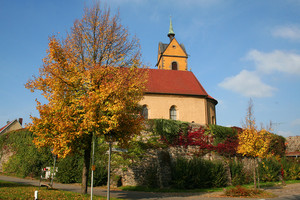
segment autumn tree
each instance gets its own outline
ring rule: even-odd
[[[253,103],[252,99],[250,99],[248,104],[247,113],[243,127],[243,131],[239,134],[238,139],[239,137],[239,143],[238,147],[237,152],[245,156],[253,158],[254,168],[253,173],[254,185],[256,189],[256,175],[258,179],[260,177],[255,173],[258,173],[256,169],[257,169],[257,158],[264,158],[268,156],[269,151],[269,147],[272,135],[270,132],[264,129],[258,130],[256,124],[254,115],[253,110]]]
[[[60,157],[64,157],[72,153],[83,152],[84,160],[82,179],[82,193],[87,193],[87,188],[91,151],[92,136],[108,136],[121,144],[125,144],[132,136],[139,133],[142,127],[142,118],[139,114],[139,102],[142,98],[147,74],[146,70],[138,69],[142,64],[140,60],[140,47],[137,39],[129,35],[128,30],[121,25],[119,15],[111,15],[109,8],[100,8],[100,4],[96,4],[94,7],[85,9],[82,19],[76,20],[70,31],[64,39],[60,39],[55,35],[49,38],[49,46],[38,75],[27,82],[26,87],[32,91],[41,91],[48,103],[43,104],[36,100],[40,117],[32,117],[32,123],[28,126],[35,135],[34,143],[39,147],[49,146],[53,149],[53,153]]]

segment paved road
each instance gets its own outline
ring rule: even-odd
[[[126,191],[115,190],[111,191],[111,197],[113,197],[133,200],[139,199],[142,200],[197,200],[201,199],[206,200],[228,200],[232,199],[245,200],[263,200],[260,198],[237,198],[219,197],[223,192],[205,193],[160,193],[142,192]],[[271,188],[267,190],[277,195],[277,198],[272,198],[272,200],[300,200],[300,183],[296,183],[298,184],[293,184],[286,186],[283,188]],[[37,180],[24,179],[13,177],[0,175],[0,180],[2,180],[24,184],[34,185],[35,186],[39,186],[39,181]],[[76,192],[80,193],[80,184],[66,184],[54,183],[54,188],[62,190]],[[94,195],[106,196],[106,190],[99,187],[95,187],[93,191]],[[90,189],[87,191],[90,192]]]

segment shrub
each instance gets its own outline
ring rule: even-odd
[[[271,139],[269,147],[269,153],[271,153],[273,155],[277,155],[281,157],[283,157],[285,155],[286,147],[285,143],[286,139],[282,136],[276,135],[277,134],[272,134],[271,137]]]
[[[13,173],[19,176],[24,177],[28,176],[35,177],[40,177],[41,169],[46,166],[49,166],[53,164],[53,158],[51,153],[49,149],[45,148],[37,149],[32,142],[33,138],[33,134],[26,129],[21,129],[19,130],[10,132],[5,134],[1,136],[0,149],[7,148],[11,149],[11,151],[16,152],[10,158],[7,163],[3,163],[3,171],[9,173]]]
[[[161,136],[166,143],[169,144],[173,144],[174,142],[178,137],[178,133],[182,133],[186,134],[189,129],[189,127],[188,123],[179,121],[178,120],[158,119],[152,119],[154,120],[149,120],[150,130],[151,131],[155,134]]]
[[[261,190],[253,189],[248,189],[244,187],[242,187],[238,185],[238,186],[226,190],[225,193],[226,196],[237,197],[242,197],[240,196],[247,197],[255,195],[258,195],[262,193],[262,191]]]
[[[96,164],[96,168],[94,172],[94,186],[99,186],[106,185],[107,183],[108,170],[107,169],[107,162],[102,162],[98,160],[98,162]]]
[[[58,182],[65,183],[76,183],[81,182],[82,174],[83,161],[83,157],[77,154],[75,155],[70,155],[64,158],[65,159],[60,159],[58,163],[57,162],[58,171],[56,174],[56,178]]]
[[[284,178],[287,180],[300,180],[300,167],[299,163],[296,162],[298,161],[287,159],[289,158],[284,158],[280,160],[284,171]]]
[[[214,135],[214,143],[212,143],[216,146],[220,143],[226,142],[225,141],[229,136],[229,138],[233,138],[237,136],[237,132],[236,130],[229,127],[227,127],[212,124],[210,124],[207,131],[212,134]]]
[[[222,187],[227,185],[228,179],[226,173],[226,169],[223,164],[224,163],[218,162],[214,162],[211,169],[212,175],[212,186],[215,187]]]
[[[231,174],[232,184],[232,185],[236,186],[237,185],[241,185],[246,183],[246,175],[244,171],[242,162],[237,161],[237,162],[235,161],[231,161],[229,164]]]
[[[56,177],[58,182],[65,183],[80,183],[82,179],[83,157],[83,156],[79,154],[75,154],[73,155],[69,155],[64,158],[65,159],[60,159],[57,165],[58,169],[58,171]],[[94,182],[94,186],[101,186],[106,184],[107,182],[107,160],[103,160],[103,154],[99,155],[99,148],[95,149],[95,164],[94,179],[93,184]],[[89,176],[91,175],[90,173]],[[90,176],[89,179],[90,181]]]
[[[280,164],[277,160],[270,158],[266,159],[264,159],[259,163],[259,167],[260,179],[264,182],[266,182],[279,181],[279,177],[281,169],[281,165]]]
[[[227,182],[226,171],[221,163],[218,162],[216,163],[198,158],[194,158],[190,160],[183,158],[177,158],[176,162],[172,165],[171,169],[172,173],[172,186],[179,189],[188,189],[201,188],[218,187],[225,186]]]

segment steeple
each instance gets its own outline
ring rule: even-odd
[[[175,34],[173,30],[172,22],[171,17],[170,15],[170,23],[168,36],[170,39],[171,42],[173,38],[174,38]]]

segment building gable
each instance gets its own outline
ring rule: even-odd
[[[185,51],[175,38],[172,39],[172,40],[166,48],[164,52],[163,51],[163,56],[180,57],[188,58],[186,57],[188,57]]]
[[[187,69],[187,60],[188,56],[186,52],[183,44],[179,44],[175,37],[170,42],[169,44],[164,44],[160,42],[159,44],[158,53],[158,58],[157,65],[159,69],[174,70],[179,70],[186,71]]]
[[[0,134],[1,134],[15,130],[22,129],[23,127],[22,128],[22,123],[23,119],[21,118],[19,118],[19,120],[16,119],[12,121],[7,123],[4,127],[0,128]]]

